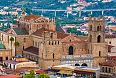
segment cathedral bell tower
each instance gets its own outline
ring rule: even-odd
[[[103,16],[102,20],[100,17],[96,18],[93,18],[89,17],[88,32],[88,42],[89,54],[92,54],[93,56],[93,67],[98,67],[99,65],[99,63],[105,62],[106,58],[108,54],[108,45],[105,41],[105,19]]]

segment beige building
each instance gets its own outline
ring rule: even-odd
[[[19,56],[14,57],[10,60],[7,60],[3,61],[3,65],[12,69],[22,68],[23,67],[38,67],[36,63],[37,62],[30,61],[27,59],[19,55]]]
[[[96,67],[100,64],[99,63],[105,62],[106,56],[107,58],[108,47],[106,42],[105,41],[105,19],[95,18],[89,18],[89,29],[88,33],[89,33],[87,37],[79,36],[77,36],[73,34],[68,34],[64,33],[64,32],[60,26],[56,26],[54,22],[56,21],[53,19],[46,18],[41,16],[34,15],[30,15],[26,17],[24,12],[22,13],[22,17],[18,22],[18,27],[13,28],[5,30],[6,31],[1,32],[2,43],[9,49],[11,49],[11,41],[9,41],[9,40],[11,36],[15,39],[14,40],[12,43],[12,56],[14,56],[20,54],[29,59],[38,62],[40,67],[46,69],[51,66],[61,64],[61,62],[73,63],[80,62],[78,61],[73,61],[75,56],[76,57],[79,56],[83,61],[83,63],[90,61],[92,65],[92,67]],[[17,41],[21,44],[18,47],[14,46],[15,41]],[[61,59],[66,56],[74,58],[72,59]],[[84,59],[83,58],[85,57],[81,57],[81,55],[90,58]],[[76,60],[78,60],[77,58]],[[90,56],[92,57],[89,57]]]
[[[4,45],[1,43],[0,46],[0,62],[1,64],[3,60],[9,60],[11,57],[11,50],[10,49],[6,49]],[[0,40],[0,42],[1,42],[1,41]]]
[[[110,56],[106,62],[100,63],[100,78],[116,78],[116,57],[115,56],[113,57],[112,55],[111,58]]]

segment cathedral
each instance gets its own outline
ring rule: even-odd
[[[56,26],[55,23],[55,19],[51,19],[41,16],[34,15],[32,14],[28,16],[27,17],[24,11],[22,14],[22,15],[17,24],[17,26],[11,28],[3,31],[2,33],[1,31],[1,36],[2,44],[4,44],[6,48],[13,50],[11,52],[11,56],[22,55],[30,60],[35,61],[37,62],[40,68],[46,69],[50,67],[55,65],[66,64],[72,64],[80,66],[97,67],[98,67],[100,63],[105,62],[106,59],[108,54],[108,45],[105,41],[105,18],[100,19],[102,18],[98,17],[99,18],[93,18],[89,17],[88,30],[88,36],[76,36],[76,35],[71,33],[69,34],[64,32],[60,26]],[[20,44],[18,47],[13,45],[16,41],[20,43]],[[11,43],[10,38],[13,37],[14,39],[14,40],[11,47]]]

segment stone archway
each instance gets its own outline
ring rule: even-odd
[[[86,67],[89,66],[85,63],[84,63],[80,66],[84,66]]]
[[[101,37],[102,36],[98,35],[97,40],[98,43],[102,42],[101,41]]]
[[[80,66],[80,64],[76,63],[75,66]]]
[[[69,48],[69,53],[67,54],[72,55],[73,55],[73,47],[71,45]]]

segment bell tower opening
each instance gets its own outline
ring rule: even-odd
[[[99,31],[99,25],[97,28],[97,31]]]
[[[101,38],[100,34],[97,38],[97,42],[100,43],[101,42]]]
[[[69,48],[69,55],[73,55],[73,47],[71,45]]]
[[[90,42],[92,42],[92,35],[90,35]]]
[[[90,25],[90,31],[92,31],[92,25]]]

